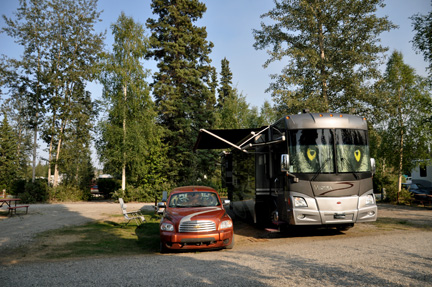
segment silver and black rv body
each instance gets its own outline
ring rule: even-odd
[[[246,130],[225,130],[201,131],[195,148],[231,148],[230,152],[223,152],[222,170],[231,205],[236,215],[247,218],[252,217],[256,223],[267,224],[271,222],[281,227],[289,225],[318,225],[335,226],[343,229],[351,226],[357,222],[375,221],[377,217],[377,208],[373,191],[372,177],[375,163],[370,157],[367,123],[364,118],[352,115],[323,113],[324,114],[304,113],[284,117],[268,127]]]

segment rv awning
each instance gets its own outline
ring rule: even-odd
[[[233,148],[242,149],[242,146],[250,141],[257,134],[263,131],[263,128],[254,128],[252,129],[232,129],[210,130],[201,129],[194,147],[194,150],[201,149],[224,149]],[[268,127],[264,127],[265,130]]]

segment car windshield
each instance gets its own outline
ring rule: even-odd
[[[221,205],[220,204],[218,197],[214,192],[185,192],[183,193],[176,193],[171,195],[168,206],[174,208],[195,207],[208,207]]]

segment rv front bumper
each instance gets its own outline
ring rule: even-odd
[[[322,225],[345,224],[376,221],[377,217],[377,204],[367,205],[366,206],[364,196],[348,196],[350,197],[324,198],[318,198],[304,197],[308,207],[294,207],[291,211],[289,223],[295,225]]]

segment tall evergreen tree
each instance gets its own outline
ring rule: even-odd
[[[10,188],[12,183],[16,178],[19,165],[19,161],[17,155],[17,149],[16,145],[17,139],[15,134],[13,130],[9,124],[6,113],[3,113],[3,120],[0,126],[0,189]]]
[[[269,52],[270,58],[265,62],[265,67],[276,61],[286,59],[287,64],[280,75],[272,75],[273,82],[269,88],[277,105],[289,113],[296,113],[303,108],[308,108],[312,111],[331,111],[349,112],[355,109],[362,108],[365,91],[364,85],[369,81],[379,77],[380,54],[388,50],[379,44],[379,35],[384,31],[388,31],[395,27],[386,17],[378,18],[375,14],[377,7],[384,7],[383,0],[275,0],[275,8],[260,17],[272,19],[272,24],[261,24],[261,30],[254,30],[255,41],[254,48],[259,49],[273,47]]]
[[[209,57],[213,44],[206,40],[207,34],[205,27],[198,27],[193,23],[202,17],[207,7],[197,0],[153,0],[151,5],[154,15],[160,17],[156,19],[147,19],[147,26],[152,32],[150,39],[151,50],[147,57],[153,58],[158,62],[157,66],[159,70],[154,74],[153,93],[158,112],[158,119],[161,126],[165,128],[164,142],[169,145],[169,157],[172,161],[170,172],[171,180],[175,183],[190,182],[201,176],[205,171],[207,165],[197,158],[201,155],[192,153],[193,146],[200,128],[207,128],[212,126],[214,107],[208,102],[214,102],[210,87],[212,74],[211,61]]]
[[[231,95],[233,89],[232,86],[232,73],[229,66],[229,61],[225,58],[221,60],[221,77],[220,84],[221,86],[218,91],[219,93],[218,101],[218,105],[219,107],[223,106],[224,102],[225,99]]]

